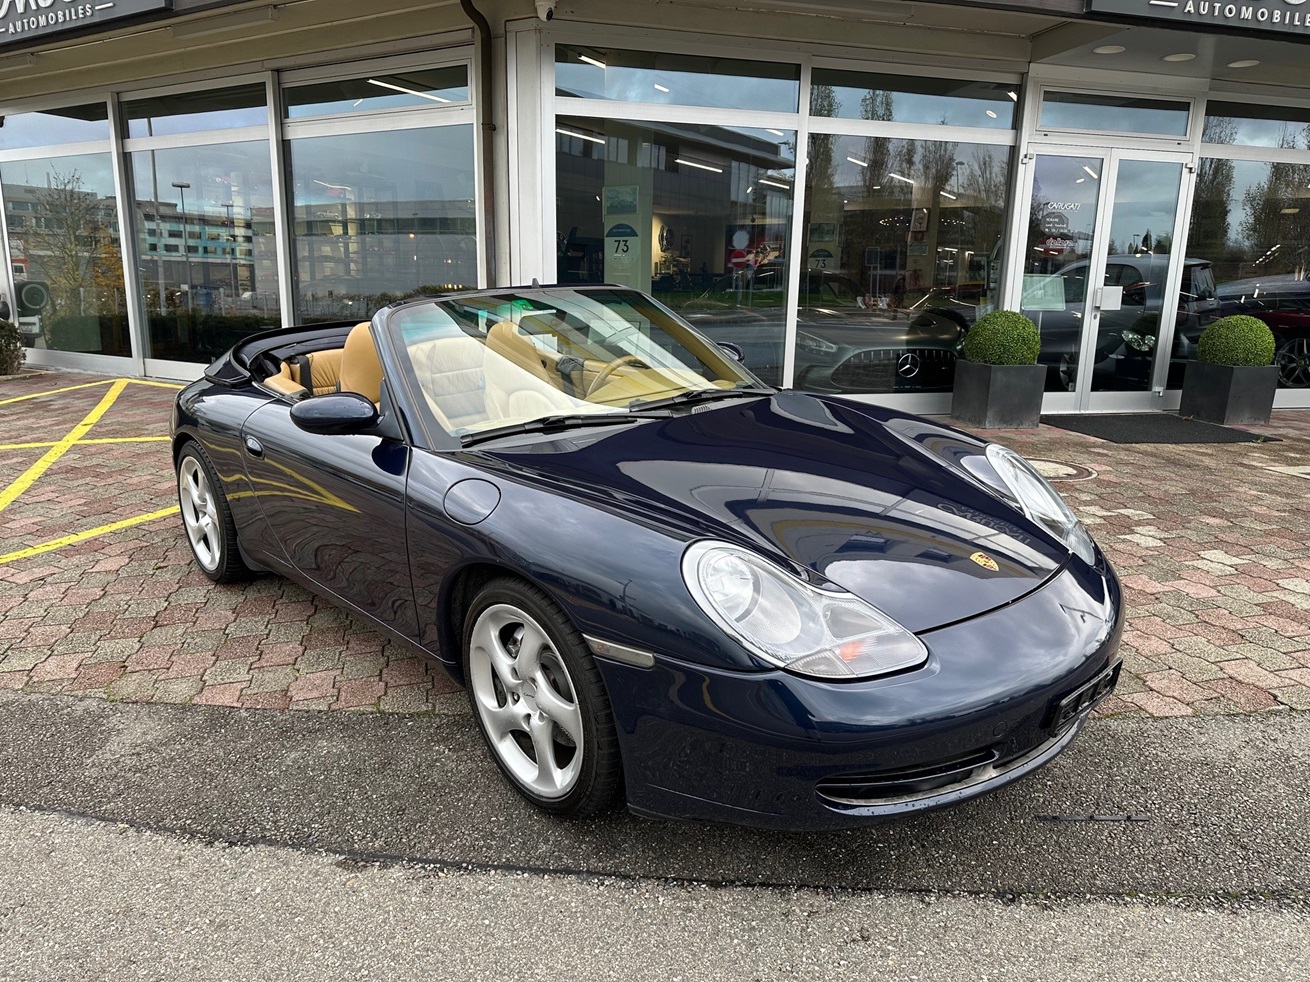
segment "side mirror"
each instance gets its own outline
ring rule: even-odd
[[[376,426],[379,421],[379,414],[373,403],[358,393],[344,392],[325,394],[309,398],[293,404],[290,411],[290,416],[295,425],[308,432],[323,435],[345,435],[362,433]]]
[[[718,346],[728,355],[734,360],[739,363],[744,362],[744,352],[737,344],[730,342],[717,342]]]

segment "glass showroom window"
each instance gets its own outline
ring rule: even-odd
[[[951,391],[960,341],[978,315],[997,304],[1015,111],[1019,95],[1016,83],[860,73],[815,68],[811,90],[811,120],[798,304],[794,383],[798,388],[839,393],[914,393]],[[906,138],[906,124],[912,124],[925,138]],[[991,144],[977,142],[986,130],[997,131]],[[953,130],[970,138],[950,139]]]
[[[288,85],[283,92],[289,115],[287,157],[294,225],[293,262],[298,319],[305,322],[368,318],[379,308],[406,297],[477,287],[479,282],[475,135],[466,64],[424,69],[393,69],[342,80],[314,80]]]
[[[1277,162],[1202,157],[1198,166],[1188,241],[1188,255],[1212,263],[1212,281],[1204,284],[1218,296],[1222,314],[1240,313],[1254,316],[1268,324],[1275,335],[1280,388],[1310,389],[1310,153],[1302,162]],[[1284,146],[1305,149],[1310,130],[1305,127],[1288,132]],[[1207,120],[1207,135],[1214,133]]]
[[[750,369],[771,385],[782,382],[796,137],[794,131],[685,123],[640,123],[561,116],[557,120],[557,280],[562,283],[615,282],[652,293],[716,341],[738,345]]]
[[[267,132],[266,90],[262,83],[225,89],[175,94],[125,103],[124,110],[130,136],[127,145],[134,192],[133,213],[141,291],[148,319],[149,358],[206,363],[249,334],[281,325],[272,171]]]
[[[131,354],[117,206],[108,140],[107,106],[102,104],[9,116],[0,131],[4,152],[14,148],[43,147],[37,156],[25,156],[30,150],[18,149],[2,153],[0,169],[15,294],[7,299],[27,347],[126,356]],[[106,152],[62,155],[50,152],[51,145],[67,142],[70,136],[80,140],[106,139]]]
[[[478,286],[478,263],[474,129],[471,124],[432,128],[294,139],[289,142],[288,163],[293,176],[294,246],[298,317],[306,322],[369,318],[377,309],[403,298]]]

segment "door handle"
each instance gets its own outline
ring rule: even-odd
[[[247,436],[244,441],[246,449],[251,456],[259,459],[263,459],[264,450],[263,446],[258,440],[251,436]]]

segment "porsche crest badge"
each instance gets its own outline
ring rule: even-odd
[[[982,552],[975,552],[968,557],[978,565],[990,571],[995,572],[999,570],[998,565],[994,559]]]

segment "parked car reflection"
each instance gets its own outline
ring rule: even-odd
[[[1146,253],[1109,256],[1102,286],[1123,288],[1121,308],[1099,312],[1094,352],[1093,389],[1141,391],[1149,387],[1160,333],[1160,320],[1171,256]],[[1043,341],[1039,361],[1048,367],[1047,391],[1071,391],[1076,385],[1086,300],[1089,261],[1077,260],[1054,272],[1063,292],[1063,307],[1044,309],[1036,302],[1022,304],[1020,309],[1037,323]],[[1210,261],[1188,258],[1184,264],[1175,316],[1168,387],[1180,387],[1184,363],[1194,356],[1199,335],[1220,313]]]
[[[823,270],[808,270],[801,274],[796,351],[795,387],[812,391],[833,392],[947,391],[951,388],[959,345],[974,316],[974,307],[939,291],[931,293],[913,307],[902,311],[880,306],[848,276]],[[784,352],[787,267],[773,262],[754,271],[725,274],[699,297],[680,306],[679,313],[714,341],[734,344],[743,352],[745,365],[770,384],[781,384]]]
[[[1285,275],[1225,282],[1217,288],[1222,315],[1244,314],[1256,317],[1268,325],[1275,336],[1276,348],[1275,363],[1279,368],[1279,386],[1286,388],[1310,388],[1310,279]]]

